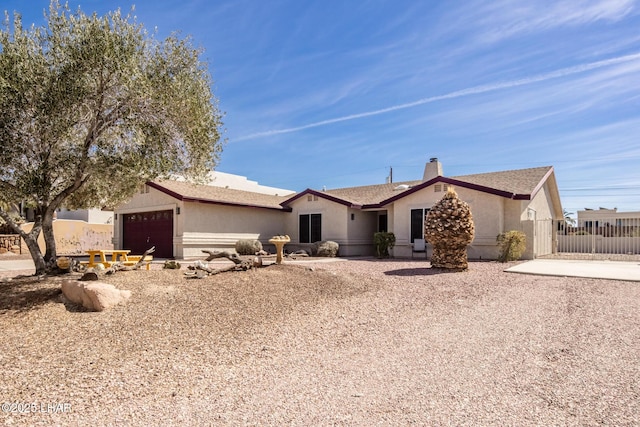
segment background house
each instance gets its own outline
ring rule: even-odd
[[[605,259],[628,259],[623,256],[636,256],[640,254],[640,211],[619,212],[615,209],[600,208],[598,209],[587,209],[577,212],[577,220],[572,223],[559,223],[557,227],[558,233],[558,252],[573,254],[588,254],[591,258],[596,255],[613,256]]]
[[[423,236],[424,221],[429,210],[443,195],[449,186],[453,186],[461,199],[470,204],[476,227],[476,236],[469,249],[470,258],[493,259],[497,257],[496,236],[504,231],[521,230],[527,234],[528,246],[525,259],[552,253],[554,249],[553,220],[564,218],[553,166],[452,177],[444,177],[442,164],[434,157],[426,164],[422,180],[319,191],[310,189],[294,194],[287,190],[264,187],[243,177],[226,174],[206,185],[195,185],[175,180],[147,183],[133,199],[116,209],[114,220],[114,244],[138,253],[155,244],[157,257],[186,257],[201,256],[201,249],[232,249],[238,239],[259,239],[266,247],[272,235],[287,234],[292,238],[286,249],[308,248],[318,240],[333,240],[340,244],[340,256],[374,255],[373,234],[378,231],[389,231],[396,235],[395,257],[408,257],[412,255],[413,241]]]

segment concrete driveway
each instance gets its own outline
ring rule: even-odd
[[[537,259],[513,266],[505,270],[507,272],[540,275],[594,278],[631,281],[640,281],[640,262],[618,261],[573,260]]]

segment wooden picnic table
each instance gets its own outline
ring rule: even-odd
[[[88,267],[93,267],[98,264],[101,264],[108,268],[114,263],[119,261],[124,262],[129,262],[128,255],[131,250],[121,250],[101,249],[96,250],[88,250],[86,251],[89,257]],[[99,255],[99,262],[94,258]],[[111,259],[107,259],[110,254]]]

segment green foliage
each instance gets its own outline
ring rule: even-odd
[[[339,243],[332,241],[322,241],[314,243],[314,248],[313,252],[319,257],[337,257],[339,249]]]
[[[211,90],[212,81],[206,63],[200,60],[201,51],[193,47],[190,39],[180,39],[174,34],[161,41],[148,32],[130,15],[123,15],[119,10],[102,16],[84,14],[79,8],[74,12],[56,0],[51,0],[45,26],[23,28],[20,15],[16,12],[12,21],[7,17],[0,29],[0,139],[0,202],[22,201],[36,210],[36,234],[42,223],[48,252],[54,240],[48,234],[54,211],[63,203],[70,208],[86,208],[118,205],[132,196],[140,184],[153,179],[179,175],[196,180],[205,176],[217,163],[221,149],[221,114]],[[8,221],[7,216],[0,212],[0,217]]]
[[[498,235],[497,240],[500,249],[499,260],[501,262],[505,262],[519,260],[526,249],[526,235],[520,231],[512,230]]]
[[[395,246],[395,241],[396,241],[394,233],[390,232],[376,232],[374,235],[374,243],[376,250],[376,254],[378,258],[388,258],[390,255],[389,250]]]
[[[254,255],[262,250],[263,246],[259,240],[249,239],[243,239],[237,241],[235,245],[236,252],[240,255]]]
[[[178,262],[174,260],[166,260],[164,264],[163,265],[163,269],[179,269],[181,268],[181,264]]]

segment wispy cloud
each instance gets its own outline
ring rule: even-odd
[[[380,109],[328,119],[294,127],[259,132],[235,138],[235,141],[242,141],[283,134],[291,133],[313,128],[374,116],[411,108],[439,101],[480,94],[532,84],[569,76],[608,66],[640,60],[640,53],[627,55],[594,62],[577,65],[550,72],[513,80],[468,88],[446,94],[423,98],[412,102],[395,105]]]
[[[479,33],[484,42],[495,42],[521,34],[535,33],[561,27],[583,25],[599,21],[615,22],[623,19],[633,12],[638,0],[571,0],[544,2],[523,2],[507,0],[496,2],[491,2],[487,5],[481,5],[477,8],[469,8],[475,19],[474,26],[482,28]]]

